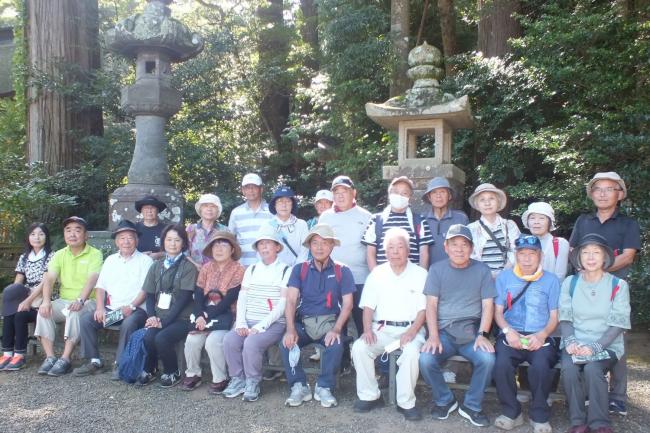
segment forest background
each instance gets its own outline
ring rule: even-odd
[[[267,195],[279,183],[289,184],[303,197],[300,215],[311,216],[310,197],[339,173],[349,174],[358,185],[360,203],[373,212],[385,205],[386,193],[380,166],[396,163],[396,136],[382,129],[365,115],[365,102],[382,102],[410,86],[405,80],[405,55],[419,40],[435,45],[444,52],[446,76],[440,83],[446,93],[469,95],[476,121],[475,129],[455,132],[453,162],[467,173],[466,197],[479,182],[491,182],[506,189],[511,199],[506,210],[516,220],[530,201],[549,201],[557,213],[559,235],[568,236],[576,216],[593,208],[583,186],[596,171],[616,171],[628,182],[629,194],[620,210],[641,222],[643,247],[631,276],[634,320],[650,323],[650,139],[650,0],[589,1],[469,0],[177,0],[171,5],[174,15],[205,39],[205,49],[198,57],[174,67],[174,85],[183,93],[183,109],[168,122],[169,160],[172,183],[186,195],[188,220],[196,218],[191,204],[204,192],[217,192],[225,207],[223,222],[227,222],[228,212],[242,200],[237,188],[244,172],[257,171],[265,178]],[[135,141],[133,120],[120,109],[120,88],[134,80],[134,65],[103,48],[103,34],[121,20],[143,9],[143,0],[51,0],[48,4],[85,22],[84,34],[67,29],[64,36],[88,47],[88,59],[37,58],[51,40],[35,37],[58,16],[55,10],[36,16],[27,12],[37,0],[0,0],[0,27],[13,27],[16,48],[13,63],[14,97],[0,99],[0,241],[19,242],[29,221],[44,220],[56,231],[61,217],[74,213],[87,218],[93,230],[107,227],[107,194],[124,184]],[[62,140],[53,133],[37,157],[28,125],[43,121],[44,113],[31,112],[30,105],[47,94],[58,97],[63,111],[46,113],[54,117],[76,112],[66,128],[77,132]]]

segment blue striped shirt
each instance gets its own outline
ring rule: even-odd
[[[246,267],[258,262],[257,254],[252,247],[260,228],[266,221],[270,220],[273,216],[269,211],[268,205],[264,199],[257,210],[251,209],[247,201],[246,202],[232,210],[229,221],[228,228],[237,238],[242,250],[242,256],[239,262]]]

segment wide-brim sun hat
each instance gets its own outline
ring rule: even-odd
[[[586,185],[586,192],[588,196],[591,196],[591,191],[595,183],[600,180],[610,180],[615,182],[619,185],[623,192],[623,199],[625,199],[627,195],[627,189],[625,183],[621,177],[615,172],[597,172],[593,177]]]
[[[422,197],[422,200],[427,203],[430,203],[430,199],[429,196],[430,192],[436,189],[443,188],[448,189],[450,199],[454,198],[453,197],[453,190],[448,180],[444,177],[436,177],[432,179],[427,183],[427,188],[425,192]]]
[[[337,238],[333,229],[330,225],[326,224],[316,224],[309,232],[304,241],[302,246],[309,248],[311,239],[316,236],[320,236],[324,239],[331,240],[334,242],[335,246],[340,246],[341,244],[339,239]]]
[[[314,205],[315,204],[319,201],[322,200],[326,200],[330,202],[333,202],[333,195],[331,191],[327,190],[319,190],[316,194],[313,200]]]
[[[199,199],[195,204],[195,210],[197,214],[200,218],[200,211],[201,205],[206,204],[212,204],[216,206],[218,210],[216,218],[219,218],[223,210],[222,205],[220,199],[217,195],[208,193],[209,194],[202,194]]]
[[[139,233],[134,223],[128,220],[121,220],[115,230],[111,233],[111,239],[115,239],[119,233],[126,231],[131,231],[135,233],[136,237],[140,234]]]
[[[555,222],[555,216],[554,211],[551,205],[545,202],[534,202],[529,205],[527,209],[522,215],[522,222],[525,228],[530,230],[528,223],[528,219],[530,215],[534,213],[543,215],[549,218],[550,222],[549,231],[552,231],[556,229]]]
[[[606,257],[604,269],[609,269],[613,264],[615,259],[614,252],[610,246],[607,243],[606,239],[601,235],[594,233],[589,233],[582,237],[576,247],[570,252],[569,259],[574,268],[578,270],[582,270],[582,266],[580,262],[580,253],[583,248],[589,245],[596,245],[602,248],[605,253]]]
[[[476,204],[476,200],[480,194],[486,192],[490,192],[494,193],[497,197],[499,204],[497,211],[500,211],[504,209],[507,203],[507,197],[504,191],[496,187],[490,183],[483,183],[478,186],[469,198],[468,201],[470,205],[473,209],[478,210],[478,208]]]
[[[271,214],[276,215],[277,211],[275,205],[277,200],[282,197],[290,198],[292,201],[292,206],[291,213],[295,214],[297,210],[298,204],[295,194],[291,187],[283,185],[276,189],[270,201],[269,206],[269,210]]]
[[[276,242],[280,247],[280,252],[284,247],[283,243],[277,233],[277,229],[273,227],[269,224],[264,224],[259,230],[256,236],[255,240],[252,245],[252,248],[257,252],[257,245],[259,241],[264,240],[270,240]]]
[[[135,208],[137,212],[142,213],[142,207],[146,205],[155,206],[158,210],[158,212],[161,212],[167,207],[165,203],[161,201],[153,195],[145,195],[142,199],[135,201]]]
[[[232,258],[235,262],[241,258],[241,248],[235,236],[231,233],[227,231],[223,230],[218,230],[211,235],[208,239],[206,245],[203,250],[202,255],[211,259],[214,258],[212,254],[212,247],[215,241],[220,240],[224,240],[228,241],[231,246],[233,250],[232,254]]]

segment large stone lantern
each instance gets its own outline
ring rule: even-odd
[[[109,197],[109,230],[113,229],[123,218],[135,221],[139,218],[133,203],[147,194],[153,194],[168,205],[161,217],[165,222],[182,222],[183,196],[171,185],[166,152],[168,143],[164,131],[167,120],[180,110],[182,102],[180,92],[171,86],[172,63],[185,61],[199,54],[203,48],[203,41],[197,34],[193,33],[181,22],[171,17],[171,12],[168,6],[172,0],[148,0],[143,13],[126,18],[106,34],[106,44],[109,49],[136,61],[136,76],[133,84],[122,89],[121,106],[129,114],[135,116],[136,144],[128,175],[128,185],[116,189]]]
[[[411,50],[408,58],[409,66],[408,75],[414,82],[413,87],[403,95],[390,99],[382,104],[366,103],[366,112],[369,117],[384,128],[398,131],[398,166],[383,166],[383,178],[388,180],[401,175],[406,175],[415,183],[416,189],[412,206],[417,210],[423,210],[424,206],[420,199],[426,187],[426,183],[433,177],[440,176],[448,178],[454,190],[454,207],[460,207],[462,203],[462,194],[465,182],[465,173],[451,162],[452,152],[453,130],[473,127],[473,120],[467,96],[456,98],[439,90],[439,81],[442,77],[442,54],[438,49],[425,42]],[[422,143],[427,143],[423,138],[427,136],[434,141],[433,149],[423,147]]]

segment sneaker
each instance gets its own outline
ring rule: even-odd
[[[316,385],[314,391],[314,399],[320,402],[322,406],[327,408],[338,405],[336,398],[332,394],[329,388],[322,388]]]
[[[181,375],[179,371],[177,371],[172,373],[166,374],[162,374],[160,378],[160,387],[163,388],[170,388],[176,385],[181,382]]]
[[[148,385],[156,380],[156,376],[155,372],[153,373],[143,371],[140,375],[135,383],[136,386],[144,386]]]
[[[242,400],[248,402],[254,402],[258,400],[260,393],[260,389],[259,380],[251,379],[246,379],[244,394]]]
[[[545,422],[541,423],[535,422],[532,420],[530,420],[530,423],[533,429],[533,433],[552,433],[552,428],[549,422]]]
[[[112,370],[110,380],[113,381],[118,381],[120,380],[119,373],[119,368],[117,364],[115,364]]]
[[[229,398],[233,398],[238,396],[244,393],[246,385],[245,380],[241,378],[237,377],[233,377],[230,382],[226,388],[223,392],[224,397]]]
[[[200,386],[202,382],[202,380],[200,376],[195,376],[191,377],[185,377],[182,381],[180,387],[181,390],[186,391],[190,391],[194,390]]]
[[[58,358],[54,357],[47,357],[43,362],[39,368],[37,372],[40,375],[47,375],[48,373],[56,363]]]
[[[626,405],[625,403],[619,400],[610,400],[609,403],[609,413],[618,415],[622,416],[626,416],[628,412],[627,413]]]
[[[71,362],[62,358],[59,358],[49,371],[47,373],[48,376],[57,377],[67,374],[72,370]]]
[[[522,412],[517,417],[513,419],[503,414],[497,417],[494,422],[494,425],[498,428],[509,431],[519,426],[523,425],[524,421]],[[531,424],[533,423],[531,419]]]
[[[489,420],[487,416],[481,411],[475,411],[470,409],[463,405],[460,405],[458,411],[461,416],[467,419],[474,425],[480,427],[489,426]]]
[[[11,362],[13,355],[5,355],[3,354],[1,358],[0,356],[0,370],[2,370]]]
[[[526,393],[518,392],[516,396],[517,401],[522,404],[527,403],[530,401],[530,395]]]
[[[304,385],[299,382],[297,382],[292,385],[290,396],[286,399],[285,404],[292,407],[296,407],[301,405],[304,402],[311,401],[312,397],[311,391],[309,385]]]
[[[225,380],[220,382],[214,383],[215,382],[210,383],[208,390],[208,394],[213,395],[218,395],[222,394],[228,385],[229,380]]]
[[[415,406],[409,409],[405,409],[399,406],[397,406],[397,411],[403,414],[405,420],[410,421],[419,421],[423,418],[422,417],[420,410],[416,407]]]
[[[26,360],[24,355],[14,355],[11,360],[11,361],[8,365],[4,367],[3,371],[17,371],[25,367],[26,363]]]
[[[282,377],[284,373],[281,371],[269,370],[265,370],[263,374],[262,379],[265,381],[272,381],[278,379]]]
[[[356,400],[353,406],[353,411],[357,413],[366,413],[376,408],[384,407],[384,402],[381,397],[377,399],[369,401],[361,400]]]
[[[434,419],[443,420],[447,419],[452,412],[458,408],[458,401],[454,398],[451,402],[443,406],[434,405],[431,411],[431,414]]]
[[[83,377],[96,374],[103,371],[104,367],[103,363],[97,364],[89,361],[89,362],[81,366],[74,369],[72,374],[77,377]]]

